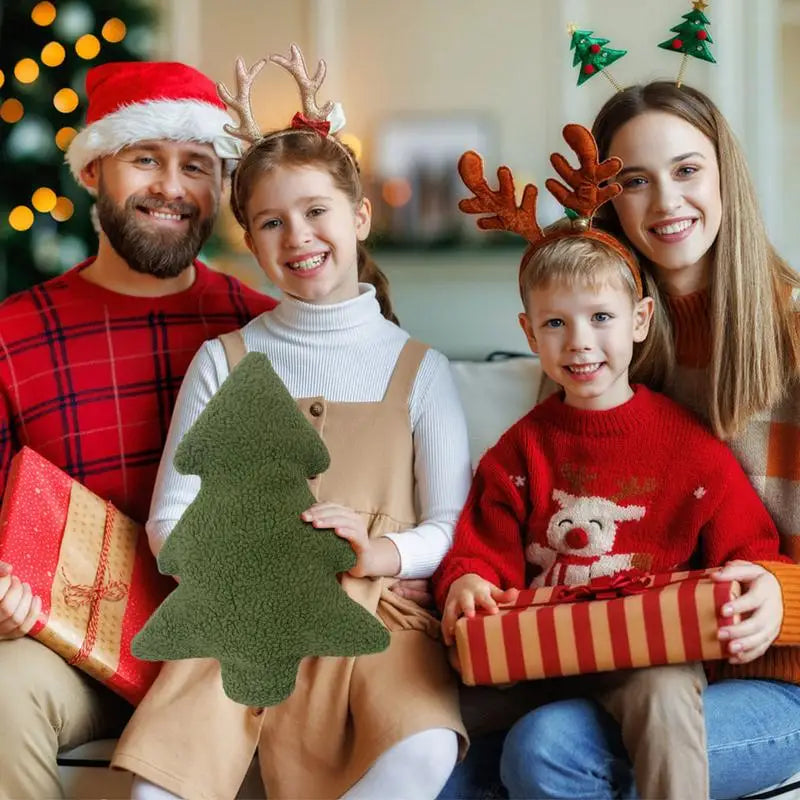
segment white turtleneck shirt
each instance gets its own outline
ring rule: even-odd
[[[328,402],[377,402],[383,399],[400,352],[410,335],[381,315],[373,286],[360,283],[358,297],[333,305],[314,305],[284,295],[277,308],[254,319],[242,329],[246,350],[265,353],[292,396],[296,398],[323,396]],[[451,545],[454,527],[472,481],[466,422],[446,357],[431,348],[423,358],[408,402],[414,449],[415,502],[419,524],[413,528],[388,535],[399,551],[401,566],[398,578],[429,578]],[[179,392],[154,490],[147,530],[151,549],[156,554],[189,504],[195,499],[200,487],[200,476],[182,475],[174,468],[173,459],[178,444],[229,374],[222,344],[216,339],[205,342],[190,364]]]

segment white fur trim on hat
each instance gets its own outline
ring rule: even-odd
[[[240,141],[224,131],[224,124],[234,124],[230,116],[223,110],[208,103],[196,100],[155,100],[125,106],[90,124],[73,138],[65,157],[75,178],[81,183],[80,171],[97,157],[113,154],[125,147],[140,141],[164,139],[176,141],[190,141],[210,143],[221,158],[231,158],[232,151],[241,154],[242,148]]]

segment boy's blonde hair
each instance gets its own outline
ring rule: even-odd
[[[638,291],[631,269],[617,252],[597,239],[577,235],[564,237],[532,248],[523,259],[519,280],[520,294],[526,313],[530,313],[529,303],[531,291],[559,284],[572,288],[583,287],[596,290],[609,285],[627,292],[633,307],[639,300]],[[654,297],[654,314],[648,335],[643,342],[635,344],[630,370],[631,381],[647,383],[651,388],[662,388],[668,381],[672,356],[671,335],[665,309],[657,292],[652,294],[644,283],[644,296]]]

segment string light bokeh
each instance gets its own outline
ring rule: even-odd
[[[155,18],[151,0],[15,0],[3,7],[3,24],[0,28],[0,162],[4,171],[0,187],[0,297],[62,271],[95,251],[97,239],[90,220],[91,197],[76,183],[64,161],[64,153],[84,123],[86,71],[96,64],[152,57]]]

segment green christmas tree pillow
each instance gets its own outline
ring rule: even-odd
[[[132,642],[133,654],[148,661],[209,657],[219,660],[225,692],[233,701],[252,706],[273,705],[292,693],[300,660],[307,656],[353,656],[381,651],[388,646],[389,636],[382,623],[344,593],[336,576],[356,563],[352,548],[331,531],[315,529],[300,519],[300,514],[315,502],[306,480],[329,467],[328,450],[279,379],[266,356],[251,352],[239,363],[181,441],[174,460],[179,472],[201,476],[201,488],[195,501],[186,509],[157,557],[161,573],[179,576],[179,583]]]

